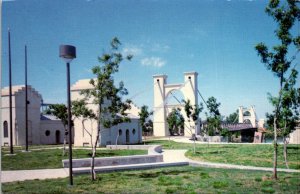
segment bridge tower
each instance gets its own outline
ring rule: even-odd
[[[197,93],[198,87],[197,78],[198,72],[185,72],[184,75],[184,84],[167,84],[167,75],[153,75],[154,93],[154,107],[153,124],[154,136],[168,136],[169,134],[168,126],[166,121],[167,115],[171,112],[172,108],[181,108],[181,114],[186,117],[184,112],[183,105],[179,103],[176,105],[170,105],[166,104],[167,96],[172,95],[172,91],[178,90],[182,92],[185,100],[189,99],[192,105],[198,105],[198,97]],[[196,135],[197,133],[198,127],[191,123],[191,129],[189,123],[187,122],[187,118],[185,118],[186,122],[185,125],[184,134],[191,136],[190,131],[193,130]]]
[[[241,106],[239,108],[239,123],[251,123],[254,129],[255,128],[257,127],[257,119],[256,112],[254,106],[249,107],[251,108],[246,108]]]

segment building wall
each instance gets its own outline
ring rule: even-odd
[[[117,143],[118,145],[125,144],[134,144],[141,143],[142,141],[141,127],[138,119],[131,119],[131,123],[122,123],[113,127],[110,129],[106,129],[102,130],[104,131],[101,136],[101,140],[100,144],[101,146],[108,145],[112,144],[113,145]],[[122,131],[120,136],[119,131]],[[127,132],[129,135],[128,137],[126,134]],[[129,139],[126,138],[129,137]]]
[[[42,99],[41,96],[36,93],[29,90],[28,93],[28,101],[30,102],[28,105],[28,119],[30,124],[28,124],[28,140],[29,144],[41,144],[40,137],[40,108]],[[15,94],[16,112],[15,111],[16,116],[16,125],[17,144],[20,145],[25,145],[26,143],[26,139],[25,135],[26,131],[25,114],[25,90],[23,90]]]
[[[62,144],[64,141],[64,134],[65,132],[64,127],[61,121],[59,120],[41,120],[40,125],[40,131],[39,135],[40,137],[40,141],[44,144]]]
[[[13,145],[25,145],[25,91],[25,87],[19,86],[13,86],[12,105],[12,111]],[[28,98],[30,102],[28,106],[28,138],[29,144],[40,144],[39,131],[40,111],[41,99],[42,99],[40,95],[29,87],[28,90]],[[8,136],[6,139],[3,135],[3,130],[2,133],[2,145],[10,145],[10,136],[9,103],[9,96],[7,90],[3,89],[2,92],[2,96],[1,100],[2,104],[1,112],[2,116],[2,128],[4,122],[7,121],[8,123]]]
[[[300,144],[300,127],[296,127],[294,131],[291,133],[290,134],[290,143],[293,144]]]

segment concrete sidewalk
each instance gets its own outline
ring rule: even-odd
[[[41,179],[62,178],[68,177],[68,169],[65,169],[62,168],[58,169],[49,169],[29,170],[22,170],[6,171],[2,171],[1,174],[1,181],[2,183],[18,181],[30,180]]]

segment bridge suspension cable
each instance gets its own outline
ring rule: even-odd
[[[197,90],[199,95],[205,104],[207,108],[207,104],[203,97],[198,89]]]

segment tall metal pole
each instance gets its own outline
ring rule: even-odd
[[[25,150],[28,151],[28,93],[27,76],[27,47],[25,44],[25,131],[26,135],[25,133],[26,140],[25,138],[26,144]]]
[[[10,36],[10,29],[8,29],[8,40],[9,56],[9,108],[10,124],[10,154],[13,154],[13,129],[12,124],[13,126],[12,121],[12,78],[11,73],[12,75],[11,68],[11,53]]]
[[[68,125],[69,143],[69,175],[70,181],[69,179],[70,185],[73,185],[72,166],[72,139],[71,122],[71,108],[70,91],[70,64],[71,63],[67,62],[67,91],[68,111]]]

